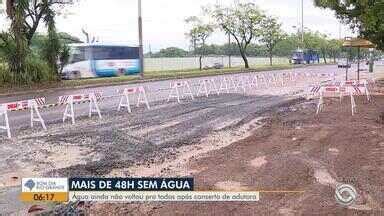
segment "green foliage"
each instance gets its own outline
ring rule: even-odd
[[[56,74],[52,72],[52,70],[50,66],[46,62],[35,56],[32,56],[27,59],[27,67],[26,67],[28,72],[27,75],[27,79],[28,79],[27,83],[38,83],[55,80],[57,79]]]
[[[10,29],[6,32],[0,34],[0,56],[3,63],[0,68],[0,83],[11,85],[26,85],[37,82],[42,82],[54,80],[60,77],[58,74],[66,62],[68,62],[69,54],[69,50],[62,42],[79,40],[66,34],[62,33],[60,34],[56,32],[55,21],[56,10],[60,11],[63,5],[67,4],[59,1],[45,0],[38,0],[34,1],[26,0],[7,0],[7,15],[11,22]],[[48,36],[39,35],[35,35],[37,28],[42,22],[45,23],[48,30]]]
[[[278,22],[277,18],[271,17],[266,17],[265,19],[264,17],[261,27],[261,37],[260,42],[262,42],[266,46],[269,56],[270,60],[270,64],[272,67],[273,61],[272,63],[273,51],[275,47],[278,42],[282,41],[285,36],[285,34],[281,28],[282,24]]]
[[[289,56],[293,53],[291,52],[295,50],[298,48],[298,44],[299,38],[296,36],[298,35],[288,35],[282,40],[277,43],[273,51],[274,55],[279,56]]]
[[[11,72],[9,67],[5,64],[0,64],[0,85],[7,86],[12,86],[13,84],[17,84],[18,86],[27,85],[55,80],[55,76],[52,72],[47,63],[43,61],[36,56],[31,56],[26,59],[25,66],[25,72],[21,76]],[[13,80],[20,80],[20,82],[16,83]]]
[[[206,56],[206,41],[208,37],[212,34],[214,30],[212,25],[203,23],[202,20],[196,17],[190,17],[185,20],[187,24],[192,24],[192,28],[190,30],[186,35],[189,38],[194,51],[194,54],[198,54],[200,56],[199,58],[200,66],[200,70],[202,70],[202,59],[205,54]]]
[[[8,69],[6,65],[7,64],[1,63],[0,64],[0,85],[3,86],[7,84],[11,83],[12,79],[11,74]]]
[[[175,47],[167,47],[169,48],[162,49],[157,53],[153,54],[152,57],[183,57],[187,56],[188,52],[182,49]]]
[[[338,18],[342,20],[350,25],[352,29],[357,29],[363,37],[367,38],[377,45],[379,49],[384,50],[384,26],[383,22],[384,14],[384,0],[348,0],[344,1],[328,0],[315,0],[315,5],[319,7],[326,8],[334,10]]]
[[[67,44],[63,43],[61,47],[61,49],[59,55],[59,61],[60,69],[59,67],[60,73],[61,73],[65,65],[69,63],[70,57],[70,48]]]
[[[237,3],[229,7],[224,7],[217,4],[213,10],[207,9],[206,8],[206,12],[210,14],[215,21],[217,26],[218,26],[226,33],[232,36],[235,40],[238,46],[241,55],[244,61],[245,68],[249,68],[247,56],[247,48],[256,37],[260,36],[261,32],[260,31],[263,20],[265,16],[261,10],[253,3],[249,2],[245,3]]]
[[[48,8],[46,15],[44,18],[45,21],[48,29],[48,38],[43,45],[42,51],[42,55],[44,59],[46,59],[47,62],[52,71],[56,72],[58,78],[59,77],[60,77],[58,73],[59,73],[59,67],[58,62],[60,53],[61,45],[57,32],[56,33],[55,20],[54,22],[55,13],[54,11]],[[44,2],[48,2],[48,0],[43,0]]]
[[[4,59],[7,63],[8,70],[14,72],[11,82],[13,83],[20,84],[24,83],[27,79],[27,57],[30,52],[25,34],[26,29],[24,25],[24,11],[28,4],[28,0],[19,0],[17,5],[15,5],[13,13],[13,19],[11,20],[11,24],[9,32],[2,33],[0,34],[1,44],[0,50]]]
[[[22,85],[53,80],[60,78],[59,73],[62,69],[64,64],[68,62],[69,54],[69,49],[64,43],[67,41],[76,41],[77,39],[64,33],[57,33],[55,25],[56,6],[64,4],[57,1],[47,0],[29,1],[31,0],[19,0],[17,1],[7,0],[7,13],[8,17],[11,21],[11,25],[9,31],[0,34],[0,56],[5,64],[1,66],[0,82],[12,85]],[[48,30],[48,35],[35,35],[36,30],[41,22],[45,23]]]
[[[30,45],[31,49],[35,52],[39,52],[41,51],[40,49],[45,45],[47,40],[48,40],[48,35],[46,34],[40,33],[36,33],[33,37]],[[62,32],[58,32],[57,35],[59,39],[62,44],[81,43],[82,43],[80,39],[76,37],[72,36],[67,33]]]

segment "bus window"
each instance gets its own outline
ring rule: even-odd
[[[88,60],[89,56],[88,55],[88,48],[84,47],[73,47],[72,50],[71,57],[69,62],[71,63],[75,63]]]
[[[110,47],[105,46],[101,47],[94,47],[92,48],[93,58],[95,60],[112,60],[131,59],[138,59],[139,57],[139,49],[136,47],[116,47],[118,46]]]

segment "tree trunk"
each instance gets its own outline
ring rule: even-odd
[[[270,66],[274,65],[273,64],[273,55],[271,50],[270,49],[269,54]]]
[[[323,51],[323,55],[324,63],[327,64],[326,55]]]
[[[200,72],[202,69],[202,60],[203,56],[201,55],[200,54],[199,61],[199,66]]]
[[[249,65],[247,57],[244,50],[240,50],[240,53],[243,59],[246,70],[247,69],[249,68]]]

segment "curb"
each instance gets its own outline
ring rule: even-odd
[[[105,83],[100,83],[84,85],[73,86],[61,87],[55,87],[43,89],[32,89],[24,91],[18,91],[10,93],[0,93],[0,97],[10,97],[26,95],[35,93],[50,92],[48,93],[59,91],[68,90],[72,90],[85,89],[102,87],[111,86],[115,86],[131,84],[137,84],[150,82],[161,81],[181,79],[186,79],[202,77],[209,77],[221,75],[247,73],[272,71],[285,70],[293,68],[303,68],[315,66],[320,66],[331,65],[333,64],[321,64],[319,65],[305,65],[295,66],[284,68],[269,69],[265,70],[249,69],[245,69],[236,71],[226,72],[219,72],[212,74],[202,75],[198,75],[194,76],[193,74],[190,76],[171,77],[159,78],[155,78],[132,80],[119,82]],[[10,88],[9,91],[13,91]]]

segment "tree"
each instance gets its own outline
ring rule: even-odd
[[[50,79],[54,77],[59,78],[58,74],[60,66],[57,62],[61,59],[66,59],[60,54],[65,54],[66,50],[59,39],[59,35],[56,31],[55,22],[54,20],[57,13],[61,10],[64,5],[72,3],[72,0],[7,0],[7,15],[11,22],[10,31],[0,34],[0,48],[7,63],[8,69],[13,78],[12,82],[18,84],[27,84],[45,79]],[[42,21],[46,25],[48,32],[48,37],[44,44],[42,59],[31,51],[31,44],[37,28]]]
[[[43,55],[44,57],[47,61],[49,66],[56,74],[57,78],[60,78],[59,74],[59,69],[58,60],[60,59],[61,45],[56,29],[54,17],[55,17],[55,13],[52,9],[48,8],[47,9],[46,14],[44,18],[45,23],[48,30],[48,39],[45,43],[43,47]],[[45,1],[49,1],[47,0],[42,0]]]
[[[298,40],[297,34],[292,34],[285,37],[285,38],[277,43],[274,49],[274,54],[278,56],[291,56],[293,51],[298,47]]]
[[[209,36],[213,33],[213,26],[209,24],[204,24],[199,18],[195,17],[190,17],[185,20],[187,24],[188,23],[192,24],[191,30],[185,35],[189,38],[194,51],[194,54],[198,54],[199,56],[199,67],[201,71],[202,69],[202,60],[203,58],[206,54],[206,41]]]
[[[174,47],[167,47],[169,48],[162,49],[157,53],[153,54],[154,57],[185,57],[188,53],[188,52],[180,48]]]
[[[341,50],[343,42],[339,40],[335,39],[333,39],[328,41],[328,52],[330,57],[333,58],[333,61],[336,62],[336,58],[340,57],[341,53]]]
[[[47,14],[52,11],[56,12],[61,10],[67,5],[73,4],[73,0],[6,0],[7,14],[11,20],[15,15],[15,9],[17,4],[23,4],[22,6],[24,19],[23,20],[25,34],[28,44],[29,45],[38,28],[40,23],[46,18]]]
[[[281,28],[281,23],[278,23],[277,19],[273,17],[267,17],[262,21],[261,37],[260,41],[266,46],[268,53],[268,54],[270,61],[270,65],[272,66],[273,64],[272,60],[273,56],[273,52],[275,47],[278,42],[282,41],[285,36]]]
[[[235,40],[238,46],[239,50],[244,62],[245,68],[249,68],[249,65],[247,57],[247,49],[251,42],[260,35],[260,30],[262,22],[264,15],[254,3],[237,3],[232,6],[228,7],[223,7],[217,4],[213,10],[208,9],[206,10],[212,17],[216,22],[216,23],[226,34],[230,34]]]
[[[25,10],[28,0],[19,0],[17,4],[14,5],[13,10],[11,10],[12,14],[11,24],[9,32],[1,33],[0,35],[1,43],[2,45],[0,49],[5,57],[9,70],[13,72],[13,78],[12,82],[18,84],[24,83],[27,79],[27,57],[29,53],[29,49],[26,38],[24,33],[26,29],[24,24]],[[7,1],[7,11],[9,11],[9,1]]]
[[[314,0],[316,6],[329,9],[334,10],[338,18],[345,22],[349,24],[352,29],[359,31],[360,35],[370,40],[377,45],[379,49],[384,49],[384,25],[382,24],[384,15],[384,0],[350,0],[346,1],[326,0]]]

